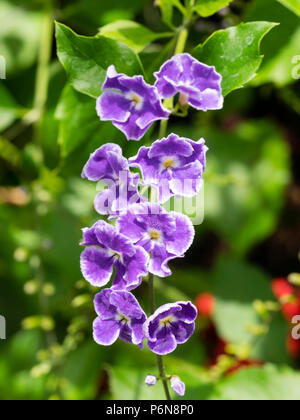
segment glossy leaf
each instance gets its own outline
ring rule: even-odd
[[[203,17],[207,17],[212,15],[219,11],[221,9],[229,5],[233,0],[196,0],[196,2],[195,9],[198,14]]]
[[[278,2],[273,0],[254,0],[246,11],[244,18],[246,20],[264,20],[269,19],[275,22],[280,22],[280,25],[273,30],[271,36],[266,37],[262,45],[261,51],[264,55],[264,59],[258,75],[254,78],[251,84],[258,86],[267,83],[273,83],[277,86],[282,87],[296,80],[298,59],[299,55],[300,34],[299,23],[299,18],[291,11]]]
[[[74,88],[79,91],[95,98],[99,96],[101,92],[101,88],[106,76],[106,71],[109,66],[114,64],[118,72],[123,72],[129,75],[141,74],[142,70],[139,58],[131,48],[120,42],[103,36],[87,37],[78,35],[65,25],[57,23],[56,26],[57,52],[59,58],[65,69]]]
[[[100,35],[108,37],[117,41],[121,41],[129,46],[137,53],[141,52],[147,45],[158,39],[171,37],[173,33],[156,33],[150,30],[144,26],[137,23],[133,21],[125,20],[120,20],[102,27],[100,30]]]
[[[254,78],[263,58],[260,54],[260,45],[263,38],[276,24],[268,22],[252,22],[248,23],[243,23],[237,26],[215,32],[203,45],[199,45],[193,52],[193,55],[199,60],[209,65],[214,65],[219,73],[223,76],[223,80],[222,84],[224,97],[233,90],[243,87],[248,82]]]

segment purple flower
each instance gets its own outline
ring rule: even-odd
[[[144,340],[143,325],[146,319],[146,316],[135,297],[131,293],[124,291],[115,291],[111,289],[105,289],[96,295],[94,302],[95,308],[98,315],[93,325],[93,330],[94,340],[99,344],[108,346],[114,343],[119,338],[129,343],[139,345],[142,349]]]
[[[147,275],[148,255],[142,247],[133,245],[129,239],[120,233],[111,225],[103,221],[99,221],[91,228],[87,228],[83,229],[83,242],[80,244],[88,247],[81,253],[81,270],[84,277],[88,282],[94,286],[102,287],[108,283],[113,273],[113,269],[115,266],[116,273],[112,288],[118,290],[131,290],[139,286],[143,277]]]
[[[188,54],[184,53],[175,56],[165,63],[155,75],[157,80],[155,84],[161,97],[168,98],[175,96],[178,92],[180,95],[179,101],[182,106],[188,104],[195,108],[203,111],[221,109],[223,106],[223,99],[221,86],[222,76],[216,72],[215,67],[208,66],[200,62]]]
[[[197,142],[184,138],[179,137],[175,134],[170,134],[168,138],[164,138],[153,143],[151,147],[141,147],[137,155],[129,160],[129,165],[140,169],[145,184],[153,186],[158,190],[158,201],[164,204],[172,195],[192,197],[198,193],[202,184],[202,174],[206,166],[206,153],[208,149],[205,145],[205,140],[201,139]]]
[[[125,134],[128,140],[140,140],[155,120],[168,119],[170,111],[163,107],[161,100],[155,87],[148,85],[144,80],[142,76],[129,77],[123,74],[118,74],[114,66],[110,66],[107,71],[107,78],[102,88],[105,92],[97,99],[97,113],[102,121],[110,121]]]
[[[107,143],[101,147],[91,154],[89,159],[84,168],[82,174],[82,178],[85,178],[91,181],[99,181],[105,179],[109,179],[116,182],[119,178],[119,174],[120,172],[129,170],[128,163],[126,158],[122,156],[122,150],[120,146],[116,144],[112,143]]]
[[[169,213],[157,204],[152,203],[135,204],[129,208],[127,212],[122,214],[118,220],[116,225],[120,233],[124,234],[136,244],[142,246],[150,255],[150,261],[148,271],[161,277],[166,277],[172,274],[167,262],[178,257],[183,257],[185,252],[189,249],[193,241],[195,232],[191,222],[189,218],[182,214],[174,212]]]
[[[178,302],[176,303],[164,305],[157,309],[153,315],[148,318],[144,325],[144,332],[147,339],[150,350],[159,355],[165,355],[174,351],[178,344],[184,343],[190,338],[194,331],[195,327],[195,320],[197,316],[197,311],[195,306],[190,302]]]
[[[146,376],[145,380],[145,384],[148,386],[152,386],[156,385],[157,381],[157,377],[151,374],[150,374]]]
[[[171,386],[174,392],[180,396],[183,397],[185,393],[185,385],[178,376],[174,375],[172,377],[171,375],[170,382]]]
[[[107,188],[102,191],[96,196],[94,205],[97,212],[102,215],[116,216],[130,204],[141,202],[142,199],[138,191],[138,187],[140,180],[139,175],[130,173],[127,159],[123,157],[121,147],[115,144],[108,143],[98,149],[91,155],[82,172],[82,177],[94,181],[103,181]]]

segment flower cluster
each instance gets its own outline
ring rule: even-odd
[[[83,229],[83,239],[81,243],[85,248],[81,255],[81,270],[84,277],[91,285],[98,287],[106,286],[113,276],[111,287],[104,289],[96,295],[94,303],[97,316],[93,326],[94,338],[97,343],[106,346],[111,345],[119,338],[142,348],[145,339],[150,350],[158,355],[165,355],[174,351],[178,345],[186,342],[194,332],[197,309],[191,302],[178,302],[166,304],[160,307],[148,318],[132,293],[148,274],[166,277],[172,274],[168,264],[171,260],[183,257],[192,244],[195,232],[190,219],[182,213],[169,212],[161,206],[172,197],[192,197],[198,194],[202,184],[202,175],[206,167],[206,147],[204,139],[195,141],[172,134],[156,141],[149,147],[142,146],[136,156],[126,160],[119,145],[110,143],[103,145],[91,155],[82,172],[82,177],[105,186],[95,197],[95,209],[101,216],[108,216],[108,221],[100,220],[91,227]],[[164,107],[163,99],[173,97],[179,93],[178,107],[191,107],[205,111],[222,107],[221,77],[214,68],[204,65],[186,53],[174,57],[163,65],[159,72],[155,73],[156,81],[154,86],[149,86],[141,76],[129,77],[123,74],[118,74],[114,66],[110,66],[96,108],[101,121],[110,121],[125,134],[128,140],[140,140],[155,121],[168,119],[172,111]],[[184,395],[185,386],[178,376],[168,376],[172,389],[179,395]],[[148,201],[140,190],[149,189],[157,199]],[[155,385],[157,377],[149,374],[146,379],[147,386]]]

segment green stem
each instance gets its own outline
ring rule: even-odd
[[[183,53],[185,48],[189,33],[188,26],[189,28],[190,20],[185,24],[184,24],[178,36],[177,42],[175,50],[175,55]],[[163,362],[163,358],[157,354],[157,363],[160,377],[162,381],[167,401],[172,399],[171,398],[168,386],[168,379]],[[149,287],[150,303],[151,313],[154,313],[155,309],[154,281],[154,276],[150,272],[149,277]],[[159,137],[160,139],[166,136],[167,132],[168,124],[168,120],[162,120],[160,124]],[[165,107],[171,110],[174,108],[174,103],[173,98],[167,99],[164,102]],[[155,201],[151,195],[151,201]]]
[[[166,398],[167,400],[171,400],[171,398],[168,386],[168,380],[163,362],[162,356],[157,355],[157,364],[159,372],[159,375],[162,381]],[[149,276],[149,292],[150,304],[150,308],[152,315],[155,311],[155,304],[154,283],[154,275],[150,273]]]
[[[51,1],[48,1],[45,7],[45,15],[42,29],[39,53],[38,64],[35,88],[34,105],[34,109],[38,116],[34,124],[34,139],[37,144],[41,139],[41,132],[47,99],[49,82],[49,67],[51,59],[53,37],[54,31],[54,24]]]
[[[187,26],[183,27],[179,34],[175,51],[174,55],[180,54],[184,52],[185,46],[188,38],[189,32]]]

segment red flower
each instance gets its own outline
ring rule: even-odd
[[[279,278],[272,281],[272,289],[274,294],[278,300],[282,301],[287,297],[287,301],[282,303],[282,312],[286,320],[290,322],[292,318],[296,315],[300,315],[300,292],[296,293],[295,288],[290,284],[289,284],[287,280],[283,278]]]
[[[203,293],[201,294],[200,294],[196,297],[195,304],[198,310],[198,313],[200,316],[209,317],[213,314],[215,306],[215,300],[214,296],[210,293]]]
[[[277,278],[272,281],[272,290],[277,299],[281,299],[290,295],[293,295],[294,293],[294,289],[292,285],[288,283],[288,281],[286,279],[282,278]]]

